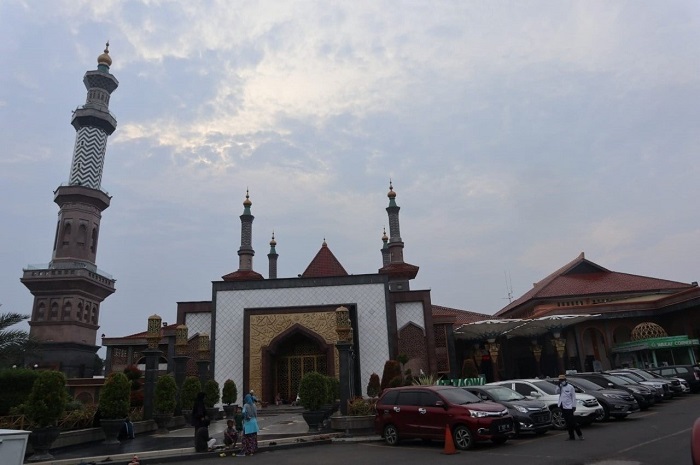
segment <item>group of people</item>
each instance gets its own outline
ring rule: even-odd
[[[257,400],[252,390],[244,396],[243,407],[240,411],[236,410],[234,414],[234,418],[227,421],[227,427],[224,432],[223,441],[225,450],[231,450],[235,449],[240,434],[242,434],[241,445],[241,453],[245,455],[252,455],[258,450],[257,435],[259,429],[257,421]],[[216,447],[216,439],[209,435],[209,429],[210,419],[208,418],[204,401],[205,394],[201,391],[198,395],[192,410],[192,425],[195,430],[195,452],[213,451]]]

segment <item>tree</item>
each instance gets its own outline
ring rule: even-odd
[[[0,314],[0,366],[9,366],[20,362],[23,354],[31,350],[35,350],[36,344],[30,337],[28,332],[20,329],[7,329],[29,318],[29,316],[11,312],[9,313]]]

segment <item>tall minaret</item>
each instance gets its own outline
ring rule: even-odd
[[[381,250],[383,266],[387,266],[390,262],[389,250],[388,245],[388,239],[389,239],[386,233],[386,231],[384,228],[382,238],[383,246]]]
[[[404,262],[403,253],[404,244],[400,236],[399,215],[400,207],[395,203],[396,194],[393,190],[393,186],[390,180],[390,189],[387,195],[389,199],[389,205],[386,209],[388,215],[390,232],[388,248],[389,262],[379,269],[379,273],[388,274],[390,291],[405,291],[409,290],[409,280],[414,279],[417,274],[419,267]]]
[[[87,71],[83,79],[87,92],[86,103],[74,111],[71,123],[77,132],[68,183],[60,185],[54,192],[54,202],[60,206],[51,263],[43,266],[27,266],[20,281],[35,295],[30,322],[30,335],[40,342],[40,354],[31,362],[61,370],[69,377],[92,377],[95,355],[99,347],[95,345],[99,319],[99,309],[101,302],[115,291],[113,278],[95,267],[100,228],[101,212],[109,207],[111,197],[100,188],[108,137],[115,131],[117,123],[108,106],[111,93],[118,87],[118,80],[108,71],[112,63],[107,44],[104,53],[99,56],[97,70]]]
[[[269,243],[270,247],[270,252],[268,253],[269,267],[268,279],[277,279],[277,265],[278,255],[276,251],[275,247],[277,243],[275,239],[274,232],[273,230],[271,242]]]
[[[244,211],[240,217],[241,223],[241,244],[238,251],[239,259],[239,266],[238,270],[221,278],[226,281],[232,281],[253,280],[264,279],[261,275],[253,270],[253,258],[255,253],[252,247],[252,225],[254,218],[250,208],[252,204],[249,198],[249,193],[246,189],[246,197],[243,203]]]

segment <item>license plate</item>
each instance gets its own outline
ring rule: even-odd
[[[499,432],[503,432],[510,431],[511,429],[511,425],[508,423],[504,424],[498,425],[497,431]]]

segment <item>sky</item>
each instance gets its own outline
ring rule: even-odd
[[[584,252],[588,259],[610,270],[689,283],[699,280],[700,199],[700,1],[572,1],[283,1],[28,1],[0,1],[0,311],[30,314],[33,297],[20,282],[24,266],[50,262],[58,210],[52,192],[68,179],[75,135],[70,112],[85,102],[84,72],[96,69],[96,59],[109,39],[113,74],[121,83],[109,102],[119,126],[109,139],[101,187],[112,196],[111,206],[103,212],[97,266],[115,278],[117,291],[102,303],[99,334],[116,337],[146,330],[148,316],[157,313],[167,322],[175,322],[177,301],[211,300],[211,282],[237,269],[242,203],[248,188],[252,202],[254,269],[267,278],[269,243],[273,230],[277,241],[278,277],[294,277],[303,272],[324,241],[350,274],[375,273],[381,266],[382,230],[386,228],[389,180],[397,194],[405,261],[421,268],[410,289],[432,289],[432,303],[491,315],[530,289],[533,284]]]

